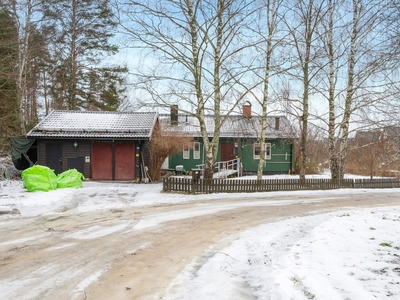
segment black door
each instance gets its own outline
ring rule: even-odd
[[[83,174],[84,174],[84,166],[85,158],[83,157],[69,157],[68,160],[68,169],[75,169],[79,172]]]
[[[62,145],[60,144],[47,143],[46,146],[46,166],[54,170],[55,173],[58,174],[62,173]]]

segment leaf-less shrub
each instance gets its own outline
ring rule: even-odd
[[[149,168],[149,175],[151,180],[154,181],[160,180],[161,176],[161,170],[163,162],[171,155],[182,151],[184,147],[190,147],[193,145],[194,139],[177,130],[166,130],[162,131],[157,125],[150,141],[149,146],[150,159]]]

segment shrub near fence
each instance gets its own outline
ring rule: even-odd
[[[341,180],[323,179],[307,179],[303,180],[297,179],[265,179],[261,180],[253,179],[214,179],[210,180],[186,178],[170,176],[163,177],[163,191],[168,192],[201,193],[230,193],[253,192],[283,191],[304,190],[322,190],[346,188],[400,188],[400,179],[394,178],[366,179],[345,179]]]

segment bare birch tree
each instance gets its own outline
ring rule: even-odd
[[[258,96],[257,92],[252,92],[254,99],[260,104],[261,110],[261,132],[259,133],[260,155],[257,172],[257,179],[261,181],[265,165],[265,156],[266,152],[265,143],[267,127],[268,126],[267,121],[270,91],[271,78],[280,72],[281,68],[276,65],[278,61],[273,61],[273,54],[281,44],[285,36],[278,36],[277,31],[280,18],[280,12],[279,10],[282,5],[282,0],[266,0],[261,2],[260,13],[259,18],[260,26],[257,30],[256,34],[260,35],[260,56],[265,59],[258,65],[256,66],[256,70],[260,70],[261,74],[259,75],[261,86],[261,96]]]
[[[345,54],[345,47],[343,46],[345,37],[341,40],[345,28],[343,19],[339,18],[340,14],[340,7],[343,7],[345,0],[327,0],[327,13],[321,23],[321,26],[318,32],[319,38],[323,46],[325,59],[321,58],[320,66],[322,70],[320,85],[318,88],[322,97],[326,98],[328,105],[328,118],[324,113],[317,117],[322,123],[327,125],[327,129],[329,156],[329,163],[332,179],[336,179],[339,173],[339,157],[336,145],[338,128],[337,119],[339,97],[340,93],[337,92],[338,79],[339,73],[344,63],[343,58]]]
[[[307,150],[306,148],[307,142],[309,115],[309,107],[310,97],[315,91],[316,83],[312,83],[315,78],[320,72],[320,68],[316,62],[320,55],[320,44],[317,37],[317,30],[320,25],[321,21],[326,13],[326,4],[324,0],[296,0],[289,4],[293,4],[286,15],[285,22],[288,31],[291,36],[291,41],[293,49],[294,71],[289,71],[289,76],[294,78],[301,83],[302,94],[299,108],[301,112],[300,119],[300,160],[299,164],[300,168],[299,173],[300,179],[305,179],[307,156]]]
[[[322,44],[323,50],[316,62],[318,70],[322,70],[312,85],[313,90],[317,92],[314,96],[318,98],[325,98],[327,102],[327,111],[313,116],[322,124],[326,124],[328,138],[330,167],[332,179],[343,178],[347,159],[348,140],[351,133],[357,130],[357,127],[371,126],[376,128],[381,123],[387,125],[388,118],[384,120],[382,112],[386,110],[384,102],[389,98],[393,98],[393,84],[392,77],[394,68],[390,66],[393,61],[393,52],[390,48],[388,36],[382,21],[386,5],[380,2],[357,0],[353,1],[339,0],[326,0],[327,7],[317,31],[318,39],[314,42]]]
[[[129,1],[119,9],[121,14],[120,25],[124,28],[128,42],[128,47],[135,48],[143,67],[134,72],[136,89],[141,91],[147,98],[151,105],[168,107],[174,104],[181,104],[179,109],[195,116],[198,121],[206,155],[205,168],[205,178],[212,178],[219,143],[220,131],[225,116],[230,114],[246,93],[240,87],[249,63],[252,60],[247,29],[252,21],[250,17],[253,13],[252,0],[147,0],[145,1]],[[205,122],[205,116],[208,112],[214,114],[214,128]]]
[[[325,31],[327,39],[326,47],[329,64],[329,70],[328,103],[329,108],[328,127],[328,142],[329,156],[331,175],[332,179],[336,178],[339,171],[338,169],[339,165],[338,159],[336,151],[335,141],[336,123],[335,104],[336,94],[335,96],[337,70],[335,67],[336,60],[335,59],[335,54],[337,50],[335,52],[334,43],[334,15],[336,4],[334,0],[328,0],[329,5],[327,17],[327,27]]]
[[[33,75],[37,71],[31,67],[34,59],[40,56],[37,50],[39,48],[37,43],[39,34],[38,31],[38,24],[41,18],[41,0],[8,0],[4,3],[10,10],[18,35],[18,62],[16,66],[16,78],[18,106],[18,116],[21,134],[25,134],[26,130],[25,126],[31,121],[31,114],[36,115],[37,107],[32,105],[32,96],[36,96],[29,93],[29,77]]]
[[[348,146],[348,140],[352,118],[354,123],[358,113],[364,124],[367,124],[366,116],[362,113],[367,110],[374,113],[372,107],[374,107],[388,95],[388,90],[392,83],[386,79],[393,70],[391,68],[391,63],[393,56],[382,19],[383,13],[388,6],[384,3],[377,1],[352,0],[351,21],[349,25],[349,37],[346,68],[347,68],[346,85],[344,96],[344,103],[342,117],[340,123],[339,174],[332,175],[338,178],[343,178],[345,170]]]

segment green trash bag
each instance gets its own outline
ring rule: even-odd
[[[71,169],[62,173],[57,176],[57,187],[60,188],[81,188],[82,186],[82,180],[84,179],[84,175],[76,170],[77,169]]]
[[[21,174],[23,181],[23,185],[29,192],[42,191],[46,191],[55,190],[57,187],[57,177],[52,169],[45,166],[35,165],[25,170]]]

